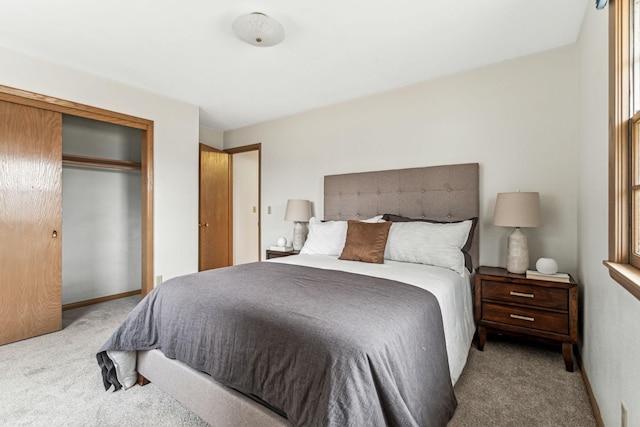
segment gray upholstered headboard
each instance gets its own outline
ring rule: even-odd
[[[386,213],[415,218],[424,218],[442,221],[457,221],[479,216],[479,164],[464,164],[428,167],[324,176],[324,220],[335,220],[362,219]],[[479,226],[476,225],[471,253],[474,267],[479,267]]]

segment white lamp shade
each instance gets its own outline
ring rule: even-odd
[[[308,222],[311,217],[311,206],[309,200],[290,199],[287,203],[285,215],[285,220],[289,221],[304,222]]]
[[[496,201],[493,220],[493,224],[497,226],[514,227],[538,227],[542,225],[540,198],[538,192],[510,192],[508,193],[498,193]]]
[[[232,28],[237,37],[253,45],[265,47],[275,45],[282,41],[284,37],[284,29],[281,24],[274,19],[266,15],[259,12],[254,12],[248,14],[242,15],[233,22]]]

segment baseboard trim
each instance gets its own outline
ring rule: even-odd
[[[104,302],[132,296],[141,294],[141,290],[136,290],[134,291],[130,291],[118,294],[111,295],[93,299],[71,303],[62,305],[62,309],[63,311],[82,307],[90,305]]]
[[[603,427],[605,426],[596,400],[593,391],[581,357],[580,350],[575,353],[576,358],[585,386],[591,405],[594,416],[598,427]]]

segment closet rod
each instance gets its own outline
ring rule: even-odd
[[[92,167],[131,170],[141,170],[141,162],[135,162],[123,160],[106,159],[63,154],[62,159],[62,164],[69,164]]]

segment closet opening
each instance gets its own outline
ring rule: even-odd
[[[62,299],[63,309],[67,309],[142,293],[142,151],[143,131],[139,129],[67,114],[62,114],[62,227],[64,231],[62,242]]]

